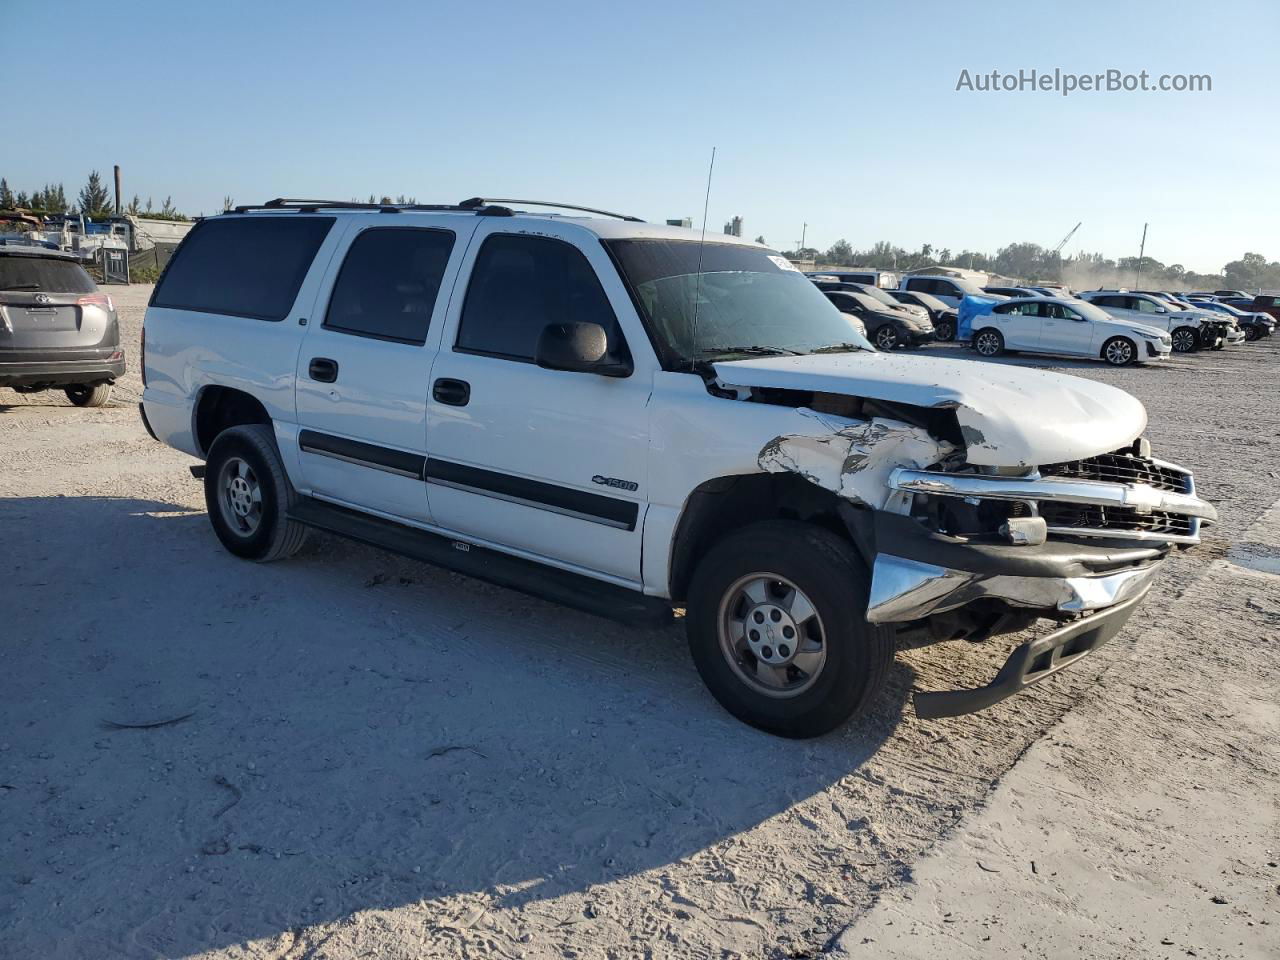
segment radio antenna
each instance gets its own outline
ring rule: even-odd
[[[702,224],[701,236],[698,253],[697,270],[695,281],[694,310],[691,329],[691,346],[696,347],[696,333],[697,329],[703,256],[705,241],[710,191],[716,151],[713,145],[708,173],[704,204],[704,212]]]

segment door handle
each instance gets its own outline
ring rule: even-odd
[[[309,377],[315,381],[331,383],[336,381],[338,374],[338,365],[336,361],[327,358],[317,357],[310,360],[308,371]]]
[[[470,385],[465,381],[449,378],[440,378],[434,382],[432,390],[433,399],[443,404],[458,406],[465,406],[469,402],[470,392]]]

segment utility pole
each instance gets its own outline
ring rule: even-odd
[[[114,166],[114,212],[118,217],[121,213],[121,169],[118,164]]]
[[[797,249],[798,254],[804,249],[807,232],[807,223],[802,224],[802,236],[799,242]]]
[[[1144,257],[1145,245],[1145,241],[1149,224],[1145,222],[1140,247],[1140,251],[1135,274],[1135,279],[1134,288],[1136,289],[1140,284],[1140,277]]]

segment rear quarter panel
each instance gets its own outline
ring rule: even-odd
[[[160,441],[196,457],[204,458],[195,435],[195,411],[201,392],[214,384],[240,390],[260,400],[272,420],[282,452],[293,451],[297,420],[294,391],[297,356],[319,288],[349,223],[339,218],[318,249],[289,314],[280,322],[149,305],[144,318],[146,386],[143,401],[149,423]],[[297,480],[296,456],[283,456],[292,480]]]

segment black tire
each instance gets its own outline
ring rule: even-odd
[[[872,341],[878,349],[886,352],[902,345],[902,341],[892,324],[887,323],[879,326],[872,332]]]
[[[689,591],[686,618],[689,648],[700,675],[715,699],[736,718],[767,732],[790,738],[807,738],[822,735],[864,712],[882,689],[894,654],[893,631],[865,621],[870,577],[857,553],[847,541],[824,529],[802,522],[777,520],[757,523],[729,535],[708,552],[696,569]],[[804,594],[816,613],[823,663],[800,692],[770,696],[739,674],[741,668],[722,647],[721,624],[739,583],[757,576],[783,578]],[[803,676],[790,666],[781,668],[786,676]]]
[[[934,322],[935,334],[937,341],[948,342],[955,340],[956,333],[955,322],[949,318],[940,318]]]
[[[991,328],[985,328],[974,334],[972,342],[974,350],[982,357],[995,357],[1005,352],[1005,346],[1003,336],[998,330]]]
[[[1125,337],[1113,337],[1104,343],[1100,352],[1100,356],[1107,364],[1115,366],[1126,366],[1136,363],[1138,359],[1137,345],[1131,340]]]
[[[77,384],[64,387],[64,391],[69,401],[73,404],[80,407],[101,407],[109,401],[112,391],[112,383],[100,383],[95,385],[83,384]]]
[[[1259,339],[1260,334],[1257,327],[1251,324],[1243,327],[1244,334],[1247,342],[1254,342]]]
[[[1173,352],[1186,353],[1194,352],[1200,348],[1200,338],[1198,333],[1195,329],[1188,327],[1178,327],[1171,333]]]
[[[218,435],[210,447],[204,479],[206,506],[214,531],[226,549],[239,557],[260,562],[268,562],[293,556],[305,541],[308,528],[287,518],[288,511],[297,501],[298,497],[286,475],[271,427],[259,424],[230,427]],[[239,514],[233,503],[238,497],[229,490],[233,484],[242,490],[257,491],[257,510]],[[234,484],[233,472],[244,484]]]

